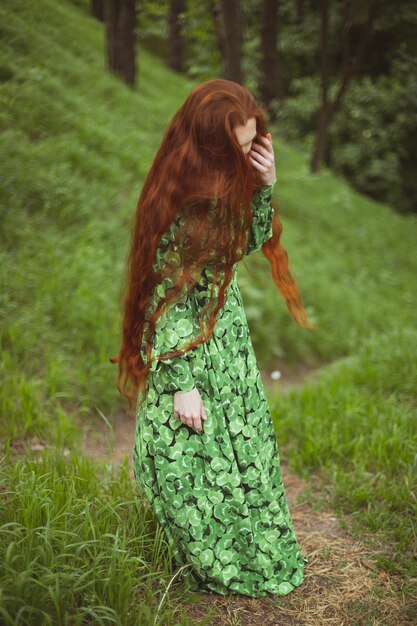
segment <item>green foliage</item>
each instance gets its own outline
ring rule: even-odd
[[[317,114],[317,104],[320,92],[320,83],[318,77],[313,77],[295,78],[291,84],[292,95],[287,98],[284,105],[273,99],[271,105],[271,111],[273,115],[280,133],[287,140],[295,145],[299,145],[301,149],[310,151],[313,149],[315,122]]]
[[[417,133],[415,121],[417,109],[417,60],[405,55],[403,60],[394,61],[391,76],[381,76],[373,80],[367,76],[355,81],[348,93],[331,129],[331,167],[351,180],[358,189],[367,193],[378,199],[382,199],[403,212],[412,211],[417,212],[417,183],[415,175],[415,147],[417,139]]]
[[[348,179],[356,189],[388,204],[400,212],[417,211],[416,165],[414,147],[417,139],[414,121],[417,113],[416,54],[417,13],[413,2],[403,2],[401,12],[390,2],[383,2],[373,27],[365,60],[358,74],[354,74],[343,97],[341,106],[330,125],[327,165]],[[284,105],[274,100],[271,105],[271,112],[277,122],[280,134],[286,139],[311,154],[315,140],[316,122],[321,100],[319,66],[320,21],[318,12],[305,5],[301,19],[296,18],[296,3],[284,3],[280,10],[282,18],[278,46],[281,53],[287,91]],[[329,24],[329,97],[333,102],[341,83],[340,19],[340,6],[336,3],[330,7]],[[352,24],[351,43],[353,52],[358,43],[368,7],[359,5],[351,8]]]
[[[216,41],[215,27],[211,16],[207,10],[207,4],[196,0],[187,0],[187,10],[183,16],[183,29],[185,48],[184,60],[185,70],[185,74],[198,83],[218,77],[222,76],[221,56]]]

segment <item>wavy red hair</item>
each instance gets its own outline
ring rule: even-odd
[[[257,138],[266,135],[265,109],[244,86],[222,78],[204,82],[192,90],[169,124],[142,188],[136,209],[123,287],[122,343],[120,353],[109,361],[119,366],[116,384],[120,394],[128,399],[131,408],[146,388],[146,381],[151,363],[152,340],[158,318],[169,304],[177,300],[179,295],[192,289],[205,267],[212,267],[214,277],[210,300],[202,312],[200,320],[201,335],[184,349],[166,354],[165,358],[182,354],[208,339],[212,334],[220,308],[225,304],[226,290],[231,280],[233,264],[244,257],[248,233],[252,223],[251,203],[254,191],[264,184],[258,172],[251,164],[239,144],[233,129],[236,125],[245,124],[249,118],[256,118]],[[273,236],[262,245],[262,253],[269,259],[273,278],[296,322],[305,328],[316,328],[308,320],[296,285],[288,269],[288,256],[280,241],[282,225],[278,216],[278,208],[273,201],[274,213],[272,222]],[[153,264],[160,239],[180,212],[185,216],[184,226],[173,244],[177,245],[181,263],[155,272]],[[167,277],[171,278],[172,288],[152,312],[147,310],[157,284]],[[146,364],[142,357],[141,347],[146,338]]]

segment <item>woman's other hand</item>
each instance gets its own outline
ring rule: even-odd
[[[189,426],[194,428],[198,431],[202,432],[202,420],[207,420],[202,400],[199,392],[195,387],[191,390],[186,392],[176,392],[174,395],[174,417]]]
[[[254,142],[253,141],[249,154],[250,163],[259,171],[264,184],[267,185],[273,184],[276,180],[275,162],[273,146],[272,145],[272,137],[270,133],[266,133],[268,135],[259,137],[264,145]]]

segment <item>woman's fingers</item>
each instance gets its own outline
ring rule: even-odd
[[[180,411],[179,416],[179,418],[181,422],[191,427],[193,427],[193,421],[195,418],[189,414],[187,413],[181,413]]]
[[[201,432],[202,430],[201,418],[199,417],[195,417],[197,418],[193,418],[193,422],[194,422],[193,426],[197,431]]]
[[[262,145],[258,143],[253,143],[252,145],[252,149],[256,149],[262,152],[265,156],[268,155],[273,155],[274,153],[272,142],[266,137],[261,135],[260,139],[263,143],[263,145]]]
[[[201,403],[201,411],[200,416],[193,418],[194,426],[194,428],[200,432],[202,431],[202,420],[207,420],[206,416],[204,406],[202,402]]]
[[[195,430],[201,431],[202,429],[201,421],[200,417],[194,417],[181,415],[180,417],[180,421],[185,424],[192,428],[197,429]]]
[[[257,163],[263,170],[263,171],[267,171],[272,167],[273,163],[273,161],[267,159],[259,155],[255,157],[251,155],[250,157],[252,161]]]
[[[257,143],[253,143],[250,151],[249,152],[249,157],[251,162],[256,169],[263,174],[264,181],[268,184],[271,177],[275,175],[275,166],[274,153],[272,145],[272,137],[268,132],[268,137],[262,136],[261,135],[260,140],[263,144]]]
[[[202,431],[202,424],[201,419],[206,419],[205,413],[201,397],[197,389],[193,388],[190,392],[179,392],[174,395],[174,417],[190,427],[195,429],[200,432]]]
[[[274,150],[272,142],[272,137],[270,133],[268,133],[266,137],[262,136],[261,137],[262,140],[267,151],[271,153],[272,155],[274,154]]]
[[[271,148],[270,150],[256,143],[252,145],[250,153],[252,156],[257,158],[263,165],[267,165],[271,166],[274,162],[274,155],[271,143],[269,144]]]
[[[273,159],[264,156],[254,150],[251,156],[256,158],[262,165],[269,167],[273,164]]]

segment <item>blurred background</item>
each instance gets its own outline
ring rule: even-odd
[[[266,108],[268,128],[273,138],[277,175],[274,197],[284,227],[282,241],[315,332],[297,326],[271,278],[267,261],[259,251],[239,267],[239,279],[254,346],[271,407],[283,464],[305,507],[331,507],[341,524],[371,548],[366,564],[377,594],[360,582],[348,603],[335,582],[325,590],[307,586],[305,603],[326,603],[336,624],[412,624],[417,610],[416,508],[417,446],[417,168],[417,6],[415,2],[324,0],[161,0],[2,0],[0,7],[0,350],[0,551],[0,618],[7,624],[119,623],[124,624],[179,623],[175,609],[189,610],[190,597],[175,585],[158,613],[157,605],[172,573],[169,550],[150,511],[143,506],[132,478],[132,458],[135,417],[115,387],[117,368],[108,361],[119,352],[121,336],[121,285],[135,209],[143,181],[170,120],[195,85],[218,76],[244,84]],[[315,549],[305,530],[312,508],[301,511],[298,526],[302,545]],[[311,604],[303,604],[300,611],[305,624],[320,624]],[[333,547],[326,544],[317,559],[322,566]],[[325,575],[351,560],[346,554]],[[211,618],[207,623],[248,624]]]

